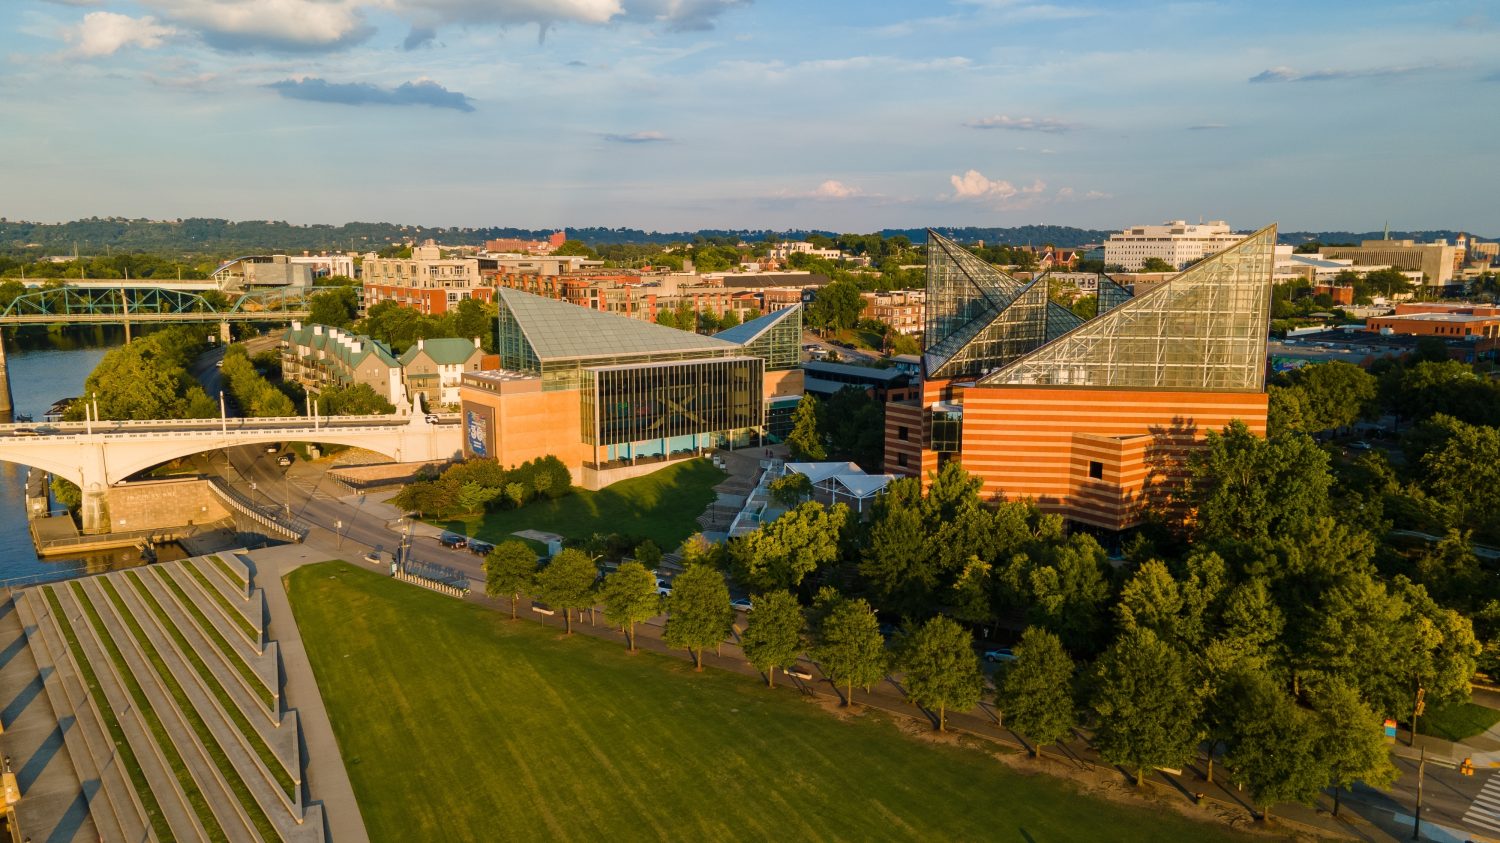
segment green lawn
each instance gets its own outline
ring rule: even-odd
[[[1417,720],[1419,733],[1457,742],[1482,733],[1500,721],[1500,710],[1483,706],[1470,702],[1465,702],[1433,709]]]
[[[770,691],[749,677],[711,670],[695,675],[684,662],[650,653],[629,655],[613,643],[560,631],[422,590],[343,563],[330,562],[300,568],[287,577],[292,604],[372,840],[798,840],[1209,841],[1241,839],[1226,830],[1156,810],[1093,799],[1046,775],[1018,775],[980,749],[932,743],[902,734],[887,716],[869,713],[845,721],[790,693]]]
[[[561,499],[534,502],[520,509],[489,512],[481,517],[434,523],[446,529],[493,542],[505,541],[517,530],[535,529],[583,540],[595,533],[619,533],[652,539],[664,552],[673,552],[684,539],[701,529],[696,519],[716,497],[712,488],[727,476],[704,458],[667,467],[648,475],[619,482],[599,491],[575,490]]]

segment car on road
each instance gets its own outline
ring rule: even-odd
[[[1016,657],[1010,648],[999,648],[991,650],[985,652],[983,656],[986,662],[997,663],[1008,663],[1016,661]]]
[[[468,541],[468,549],[477,556],[485,556],[494,550],[495,544],[485,541],[472,539]]]
[[[272,443],[265,446],[266,453],[271,454],[277,453],[280,449],[280,445]]]
[[[440,535],[438,539],[441,544],[446,547],[460,549],[465,548],[468,542],[467,537],[459,534],[449,532],[445,532]]]
[[[658,578],[656,581],[657,590],[657,594],[662,597],[670,597],[672,590],[672,585],[668,582]]]
[[[1368,451],[1373,450],[1373,446],[1368,442],[1362,440],[1351,443],[1349,447],[1354,450],[1363,451]]]
[[[16,428],[12,430],[12,435],[19,436],[35,436],[39,435],[38,431],[33,428],[26,427],[24,428]]]
[[[379,565],[382,563],[381,554],[377,551],[373,551],[364,555],[363,560],[373,565]]]
[[[281,455],[277,461],[278,465],[282,467],[289,467],[292,463],[292,457],[289,455]]]
[[[747,598],[738,598],[731,601],[731,607],[739,611],[749,612],[753,611],[753,605],[751,599]]]

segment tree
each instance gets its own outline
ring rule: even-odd
[[[1096,664],[1094,696],[1091,705],[1099,720],[1094,741],[1107,761],[1136,768],[1136,785],[1141,786],[1147,771],[1164,767],[1178,767],[1192,757],[1198,740],[1198,719],[1201,703],[1190,677],[1188,663],[1184,655],[1163,642],[1148,628],[1124,632]]]
[[[793,416],[793,427],[786,441],[793,459],[799,461],[819,461],[825,458],[826,454],[817,425],[817,400],[809,395],[804,395],[800,400]]]
[[[1066,738],[1077,721],[1072,690],[1074,665],[1057,636],[1039,627],[1029,627],[1013,651],[1016,658],[1000,681],[997,702],[1008,719],[1012,729],[1032,739],[1032,756],[1039,755],[1041,745],[1058,742]]]
[[[359,383],[341,388],[331,388],[322,390],[315,399],[321,414],[332,416],[393,414],[396,408],[389,400],[375,392],[369,384]]]
[[[811,497],[813,491],[811,482],[807,475],[796,472],[790,472],[781,477],[771,481],[767,486],[771,499],[781,506],[789,509]]]
[[[702,651],[708,646],[717,646],[730,632],[734,615],[727,586],[723,576],[718,570],[703,564],[690,564],[684,572],[675,578],[668,602],[669,615],[663,636],[664,641],[670,646],[688,650],[694,659],[695,671],[702,671]]]
[[[1389,788],[1398,777],[1398,772],[1392,763],[1380,716],[1361,699],[1356,689],[1341,682],[1330,681],[1311,687],[1309,695],[1313,709],[1322,722],[1321,734],[1317,745],[1318,765],[1325,775],[1325,782],[1334,788],[1334,816],[1339,814],[1341,792],[1358,781],[1379,789]]]
[[[856,684],[868,687],[885,675],[888,661],[877,617],[867,602],[862,599],[850,600],[839,598],[830,607],[818,628],[817,645],[813,654],[823,671],[836,684],[845,685],[843,703],[846,707],[852,703],[852,688]]]
[[[1262,818],[1269,819],[1271,806],[1280,802],[1310,803],[1328,781],[1327,771],[1322,765],[1318,745],[1324,736],[1317,718],[1299,705],[1263,672],[1245,672],[1234,678],[1231,692],[1225,695],[1233,707],[1227,756],[1237,781],[1248,786],[1262,804]]]
[[[1348,426],[1370,411],[1377,394],[1377,381],[1373,376],[1358,366],[1342,361],[1332,361],[1303,366],[1287,373],[1282,378],[1291,388],[1299,390],[1304,400],[1303,423],[1305,432],[1314,432]]]
[[[804,635],[806,620],[801,606],[792,593],[778,590],[755,595],[753,599],[754,609],[740,643],[747,660],[767,677],[768,687],[774,687],[775,670],[795,663],[805,646]]]
[[[498,497],[502,492],[501,488],[485,486],[473,481],[469,481],[462,484],[459,488],[457,498],[461,513],[470,514],[481,512],[490,501]]]
[[[864,302],[859,287],[851,280],[839,279],[819,289],[806,312],[806,319],[809,326],[816,329],[829,330],[847,329],[855,325],[863,308]]]
[[[1140,272],[1177,272],[1178,268],[1174,265],[1160,258],[1154,257],[1149,257],[1144,260]]]
[[[972,707],[979,701],[984,685],[978,658],[974,651],[972,635],[952,619],[940,615],[930,619],[918,629],[904,648],[901,660],[906,688],[910,698],[920,706],[930,709],[936,707],[938,713],[937,730],[946,731],[946,711],[950,708],[962,711]]]
[[[593,604],[595,596],[594,586],[598,576],[598,569],[591,558],[577,549],[567,548],[558,553],[537,576],[537,584],[542,600],[562,610],[565,618],[566,632],[571,635],[571,611],[585,608]]]
[[[339,286],[325,289],[310,296],[308,318],[311,323],[327,325],[346,329],[352,325],[358,310],[358,299],[353,287]]]
[[[1237,419],[1221,432],[1209,431],[1204,447],[1194,452],[1188,461],[1189,476],[1185,491],[1189,504],[1196,512],[1196,533],[1207,541],[1266,542],[1271,536],[1299,532],[1297,527],[1328,513],[1328,491],[1332,483],[1327,455],[1306,435],[1292,434],[1279,438],[1261,439]]]
[[[647,539],[636,546],[633,558],[648,570],[653,571],[661,564],[663,553],[653,540]]]
[[[634,629],[635,624],[656,616],[661,611],[661,598],[657,591],[655,575],[638,561],[622,563],[616,571],[605,577],[600,594],[604,604],[606,620],[612,624],[620,625],[626,632],[629,648],[633,653],[636,648]]]
[[[840,534],[848,518],[848,507],[840,503],[828,508],[815,501],[808,501],[746,535],[729,547],[737,580],[757,589],[794,589],[809,575],[838,557]]]
[[[537,570],[537,557],[532,548],[522,541],[513,539],[498,543],[485,558],[484,569],[486,576],[485,594],[495,597],[508,594],[511,598],[512,620],[516,619],[517,607],[522,592],[534,587]]]

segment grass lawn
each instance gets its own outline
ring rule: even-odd
[[[716,497],[712,488],[727,476],[705,458],[674,465],[648,475],[619,482],[599,491],[575,490],[561,499],[534,502],[520,509],[489,512],[481,517],[434,523],[446,529],[493,542],[507,541],[516,530],[535,529],[583,540],[595,533],[619,533],[652,539],[665,553],[675,550],[684,539],[701,529],[696,519]]]
[[[1483,706],[1470,702],[1466,702],[1432,709],[1417,721],[1419,733],[1457,742],[1482,733],[1500,721],[1500,710]]]
[[[1171,813],[1088,798],[1049,776],[1016,774],[982,750],[923,741],[900,732],[888,717],[871,713],[844,720],[790,693],[771,692],[749,677],[711,670],[695,675],[685,663],[648,652],[630,656],[614,643],[507,619],[504,614],[425,591],[346,564],[330,562],[300,568],[288,576],[289,595],[371,837],[375,841],[541,839],[586,840],[996,840],[1225,841],[1245,838]]]
[[[881,352],[884,337],[876,332],[862,329],[841,329],[834,334],[833,339],[849,343],[862,350]]]

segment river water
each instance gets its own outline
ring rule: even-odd
[[[32,332],[6,337],[6,352],[15,412],[32,416],[39,424],[49,407],[58,399],[81,395],[86,378],[108,349],[124,342],[122,329],[113,327],[93,327],[43,333]],[[25,510],[26,467],[0,460],[0,581],[24,577],[63,576],[139,564],[139,552],[132,548],[69,559],[38,557],[31,540]]]

